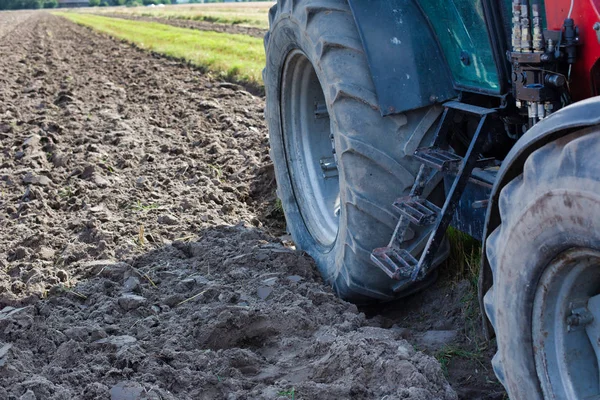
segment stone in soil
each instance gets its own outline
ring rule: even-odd
[[[118,298],[118,303],[120,307],[127,311],[134,310],[146,304],[147,302],[146,298],[138,295],[126,293],[122,295]]]
[[[424,347],[430,350],[438,350],[456,341],[458,336],[458,332],[454,330],[431,330],[426,332],[418,339],[418,343]]]

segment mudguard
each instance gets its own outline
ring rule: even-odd
[[[575,131],[583,128],[600,124],[600,95],[573,104],[560,110],[538,123],[521,137],[505,158],[499,171],[489,200],[482,241],[482,255],[478,287],[478,296],[484,322],[484,328],[489,338],[492,331],[483,306],[483,297],[492,284],[492,274],[486,254],[486,239],[501,223],[498,204],[499,195],[502,188],[523,172],[523,167],[528,157],[536,150],[549,143]]]
[[[348,0],[365,50],[378,99],[380,111],[383,116],[426,106],[441,102],[457,96],[449,69],[426,17],[414,0],[392,0],[388,1],[372,0]]]

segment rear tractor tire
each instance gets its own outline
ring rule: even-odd
[[[533,152],[526,161],[523,173],[503,188],[499,200],[501,224],[487,239],[486,252],[493,274],[493,285],[484,298],[485,310],[495,330],[498,348],[492,363],[496,374],[505,387],[511,399],[585,399],[600,398],[599,366],[600,352],[600,201],[600,127],[594,127],[570,134]]]
[[[282,203],[288,228],[297,246],[313,257],[323,277],[332,285],[339,296],[353,302],[368,302],[374,300],[391,300],[403,294],[393,291],[396,283],[369,261],[372,249],[388,245],[398,218],[392,207],[393,201],[410,190],[420,165],[410,157],[416,148],[430,141],[442,108],[435,106],[384,117],[380,113],[366,58],[350,8],[345,0],[280,0],[270,11],[270,30],[265,37],[267,62],[263,75],[267,93],[266,114],[279,197]],[[446,246],[438,258],[438,264],[449,250]]]

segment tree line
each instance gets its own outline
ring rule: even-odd
[[[29,9],[54,8],[58,6],[58,0],[0,0],[0,10],[6,10]]]

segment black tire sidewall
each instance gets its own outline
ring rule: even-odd
[[[397,214],[392,205],[398,195],[406,195],[412,186],[420,164],[406,155],[404,146],[429,143],[434,134],[434,121],[430,120],[433,114],[436,120],[439,115],[432,106],[400,114],[381,117],[366,55],[363,50],[353,17],[345,1],[339,0],[325,4],[308,0],[293,4],[279,2],[271,12],[271,28],[265,39],[266,65],[263,76],[267,95],[266,114],[279,197],[282,204],[288,228],[297,246],[312,256],[323,278],[332,285],[338,296],[356,303],[370,303],[374,301],[389,301],[417,290],[432,282],[432,278],[400,292],[396,291],[397,282],[391,279],[370,260],[371,250],[387,245],[394,232]],[[282,113],[282,86],[286,84],[283,76],[287,58],[295,51],[301,51],[312,65],[320,83],[328,110],[337,158],[339,178],[340,212],[337,236],[332,244],[326,247],[314,239],[307,227],[309,215],[303,216],[294,193],[294,181],[289,169],[295,166],[288,163]],[[436,265],[448,254],[448,248],[443,244]],[[414,136],[415,129],[425,130]]]
[[[534,175],[524,179],[536,179],[536,182],[523,181],[523,176],[517,178],[521,190],[507,195],[510,202],[504,206],[502,227],[498,227],[497,236],[493,241],[488,240],[487,246],[492,248],[494,270],[493,298],[495,327],[499,353],[507,389],[512,398],[543,399],[539,375],[546,371],[537,371],[534,352],[533,305],[541,277],[551,261],[555,259],[568,249],[581,248],[600,250],[600,231],[593,217],[600,214],[600,181],[570,174],[568,169],[555,167],[560,177],[542,170],[542,176]],[[536,166],[533,170],[545,167],[536,159]],[[552,152],[551,157],[558,157]],[[592,216],[586,219],[583,215]]]

